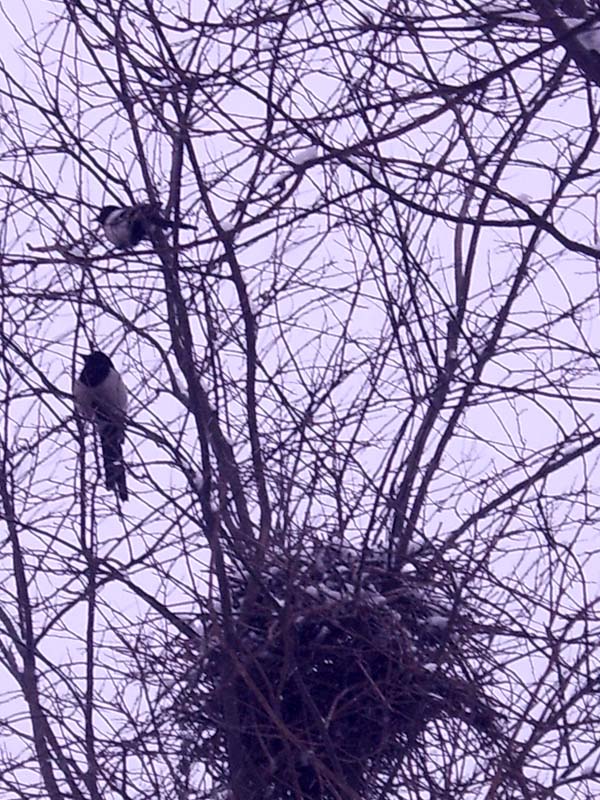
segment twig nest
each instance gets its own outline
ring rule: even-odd
[[[389,564],[386,553],[317,544],[309,553],[275,556],[255,580],[258,587],[249,609],[246,597],[253,579],[243,572],[230,575],[234,645],[227,646],[221,609],[213,607],[201,646],[188,648],[173,706],[186,742],[186,761],[202,761],[218,786],[225,787],[231,777],[232,741],[241,750],[247,798],[316,798],[363,797],[387,782],[391,787],[400,762],[450,724],[471,730],[485,748],[492,748],[499,736],[496,714],[472,672],[477,645],[471,611],[464,607],[443,562],[414,556],[400,568]],[[231,707],[235,712],[237,732],[231,731]]]

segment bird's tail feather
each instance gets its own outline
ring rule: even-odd
[[[175,227],[183,229],[196,230],[196,226],[187,223],[179,222],[176,226],[176,223],[170,220],[164,218],[159,215],[154,214],[150,216],[146,216],[145,221],[164,230],[171,229]]]
[[[122,501],[126,501],[128,497],[122,447],[124,439],[124,431],[122,426],[114,423],[104,423],[100,435],[106,485],[107,489],[116,491]]]
[[[141,224],[154,226],[163,230],[167,230],[175,227],[175,223],[162,215],[159,204],[148,203],[146,204],[140,204],[135,207],[135,217]],[[196,226],[186,223],[180,221],[176,226],[182,229],[196,230]]]

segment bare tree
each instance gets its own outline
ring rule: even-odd
[[[27,25],[7,8],[20,57],[6,53],[0,90],[2,199],[0,488],[2,531],[0,598],[1,792],[8,799],[260,798],[592,798],[599,782],[597,529],[598,363],[597,217],[600,11],[592,2],[336,2],[301,0],[244,3],[63,0],[45,8],[26,3]],[[89,350],[104,350],[121,373],[131,395],[125,456],[130,499],[126,504],[104,488],[97,437],[73,411],[72,382]],[[128,249],[113,248],[96,221],[101,206],[150,204],[174,224]]]

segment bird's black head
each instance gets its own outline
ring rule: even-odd
[[[107,205],[102,208],[96,218],[96,221],[103,224],[111,213],[115,211],[120,210],[121,207],[114,205]]]
[[[94,387],[100,384],[109,374],[111,369],[114,369],[111,359],[105,354],[99,351],[94,351],[89,354],[84,356],[84,367],[80,375],[79,380],[86,386]]]

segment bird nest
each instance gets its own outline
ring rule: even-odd
[[[203,763],[217,788],[230,786],[235,770],[247,798],[306,798],[310,800],[368,797],[375,787],[393,783],[399,764],[416,748],[425,747],[432,722],[438,736],[445,736],[444,723],[476,735],[479,749],[493,747],[499,736],[497,715],[483,689],[471,674],[477,647],[472,614],[464,607],[442,560],[411,558],[401,568],[389,566],[386,554],[318,544],[308,553],[269,560],[260,577],[241,572],[228,576],[232,607],[227,624],[220,606],[215,603],[203,622],[204,634],[196,643],[187,642],[171,708],[183,737],[185,763]]]

